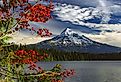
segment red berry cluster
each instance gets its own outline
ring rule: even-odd
[[[36,30],[35,29],[34,27],[30,28],[25,28],[27,29],[32,32],[32,31],[36,33],[37,33],[38,36],[45,37],[50,37],[52,34],[49,30],[45,28]],[[16,27],[14,32],[17,31],[19,31],[19,29],[24,29],[22,27],[18,28]],[[12,33],[12,32],[11,31],[11,33]]]
[[[53,33],[49,32],[49,30],[45,28],[43,29],[38,29],[37,34],[42,37],[46,37],[46,36],[50,37],[52,34]]]
[[[29,20],[32,21],[37,22],[41,22],[45,23],[47,21],[51,18],[51,14],[50,16],[51,11],[50,7],[40,4],[38,4],[32,7],[33,6],[29,4],[25,9],[26,10],[30,9],[28,13],[23,14],[24,17],[26,17],[24,18]]]
[[[45,54],[43,55],[42,55],[37,52],[33,50],[19,50],[15,51],[15,57],[12,61],[13,64],[19,63],[24,64],[32,64],[33,61],[34,63],[38,61],[43,60],[48,57],[48,54],[43,53]]]
[[[45,71],[40,67],[39,67],[33,62],[31,62],[29,68],[28,66],[29,70],[32,70],[38,72],[36,73],[41,73]]]
[[[69,69],[71,70],[67,69],[64,69],[66,70],[62,72],[61,75],[63,78],[70,77],[74,75],[75,73],[74,69]]]

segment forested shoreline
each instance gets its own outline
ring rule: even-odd
[[[91,61],[102,60],[107,61],[114,60],[116,61],[121,60],[121,52],[119,53],[101,53],[103,54],[95,53],[96,54],[92,53],[85,53],[73,52],[69,52],[61,51],[54,49],[45,49],[41,48],[41,49],[36,47],[36,46],[18,45],[20,46],[16,45],[12,45],[10,46],[2,47],[4,48],[1,52],[0,50],[1,57],[2,59],[3,54],[6,54],[8,52],[13,52],[10,50],[18,50],[22,49],[27,50],[31,50],[29,49],[35,50],[41,54],[41,53],[46,52],[49,56],[49,60],[47,61]]]

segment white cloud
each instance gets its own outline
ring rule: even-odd
[[[91,14],[94,10],[95,9],[91,7],[89,8],[81,8],[78,6],[63,4],[57,4],[57,5],[54,10],[54,15],[55,15],[59,16],[57,18],[63,21],[71,21],[73,23],[78,22],[78,23],[83,21],[86,20],[91,19],[96,15],[97,15],[95,11],[93,15]]]
[[[91,27],[95,27],[97,30],[97,27],[99,31],[99,29],[102,30],[102,29],[105,30],[103,29],[108,30],[113,30],[117,29],[115,30],[119,29],[121,32],[121,25],[117,24],[103,24],[89,23],[84,23],[85,20],[93,19],[95,17],[99,18],[101,17],[105,19],[110,19],[110,17],[105,17],[109,15],[104,13],[103,14],[104,10],[103,12],[102,7],[95,8],[91,7],[85,8],[81,8],[78,6],[64,4],[56,3],[56,5],[54,11],[54,15],[58,16],[55,18],[58,19],[62,21],[68,21],[72,23],[72,24],[83,25],[89,26],[91,29]],[[114,5],[112,6],[111,4],[110,8],[113,8],[116,6],[117,7],[121,7],[119,6]],[[100,26],[106,27],[108,28],[100,28]],[[108,8],[109,10],[109,7],[107,7]]]
[[[91,39],[96,41],[99,42],[111,45],[121,47],[121,36],[120,38],[121,34],[121,33],[113,32],[107,33],[109,32],[104,32],[106,33],[103,33],[99,35],[85,34],[85,35]]]
[[[110,8],[113,13],[117,16],[121,16],[121,5],[112,5]]]
[[[82,22],[88,21],[89,22],[88,20],[91,19],[99,18],[98,22],[99,21],[103,21],[100,23],[108,23],[112,18],[111,19],[111,14],[118,16],[121,16],[121,5],[112,4],[105,0],[99,0],[100,2],[101,4],[102,2],[102,6],[100,5],[94,8],[95,7],[91,7],[83,8],[85,7],[81,8],[80,6],[70,5],[72,4],[66,4],[56,3],[54,11],[54,15],[58,16],[56,18],[61,20],[62,21],[69,21],[73,23],[74,25],[75,23],[80,24]],[[104,3],[105,1],[105,5]]]
[[[105,3],[105,7],[103,3],[102,6],[98,6],[97,8],[91,7],[86,8],[82,8],[79,6],[64,4],[56,3],[56,5],[54,11],[54,15],[58,16],[56,18],[61,20],[62,21],[69,21],[73,23],[74,25],[75,23],[80,24],[82,22],[84,22],[90,19],[100,18],[98,19],[101,21],[103,22],[101,23],[108,23],[110,20],[110,16],[111,18],[110,14],[112,14],[112,13],[109,7],[108,8]]]

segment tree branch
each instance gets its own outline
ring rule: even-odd
[[[61,74],[57,72],[47,71],[45,71],[45,72],[37,74],[24,74],[26,75],[20,74],[20,76],[26,77],[30,77],[33,76],[31,77],[35,76],[33,77],[42,76],[48,76],[46,77],[50,76],[48,77],[58,76],[56,75],[60,76]],[[7,72],[11,73],[11,74],[13,73],[9,71],[3,68],[0,68],[6,71]],[[17,77],[15,76],[11,76],[12,78],[16,78],[17,80]],[[0,72],[1,74],[6,75],[8,75],[2,72]],[[18,75],[19,74],[15,73],[14,74]]]
[[[8,22],[6,26],[6,28],[5,35],[7,32],[9,27],[10,21],[9,19]]]

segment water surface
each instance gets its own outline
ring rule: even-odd
[[[121,82],[121,62],[111,61],[90,61],[92,62],[88,61],[60,61],[56,62],[57,61],[53,62],[40,62],[36,64],[46,69],[50,69],[56,65],[56,64],[60,64],[64,67],[62,68],[75,69],[76,73],[73,77],[65,79],[65,82]]]

